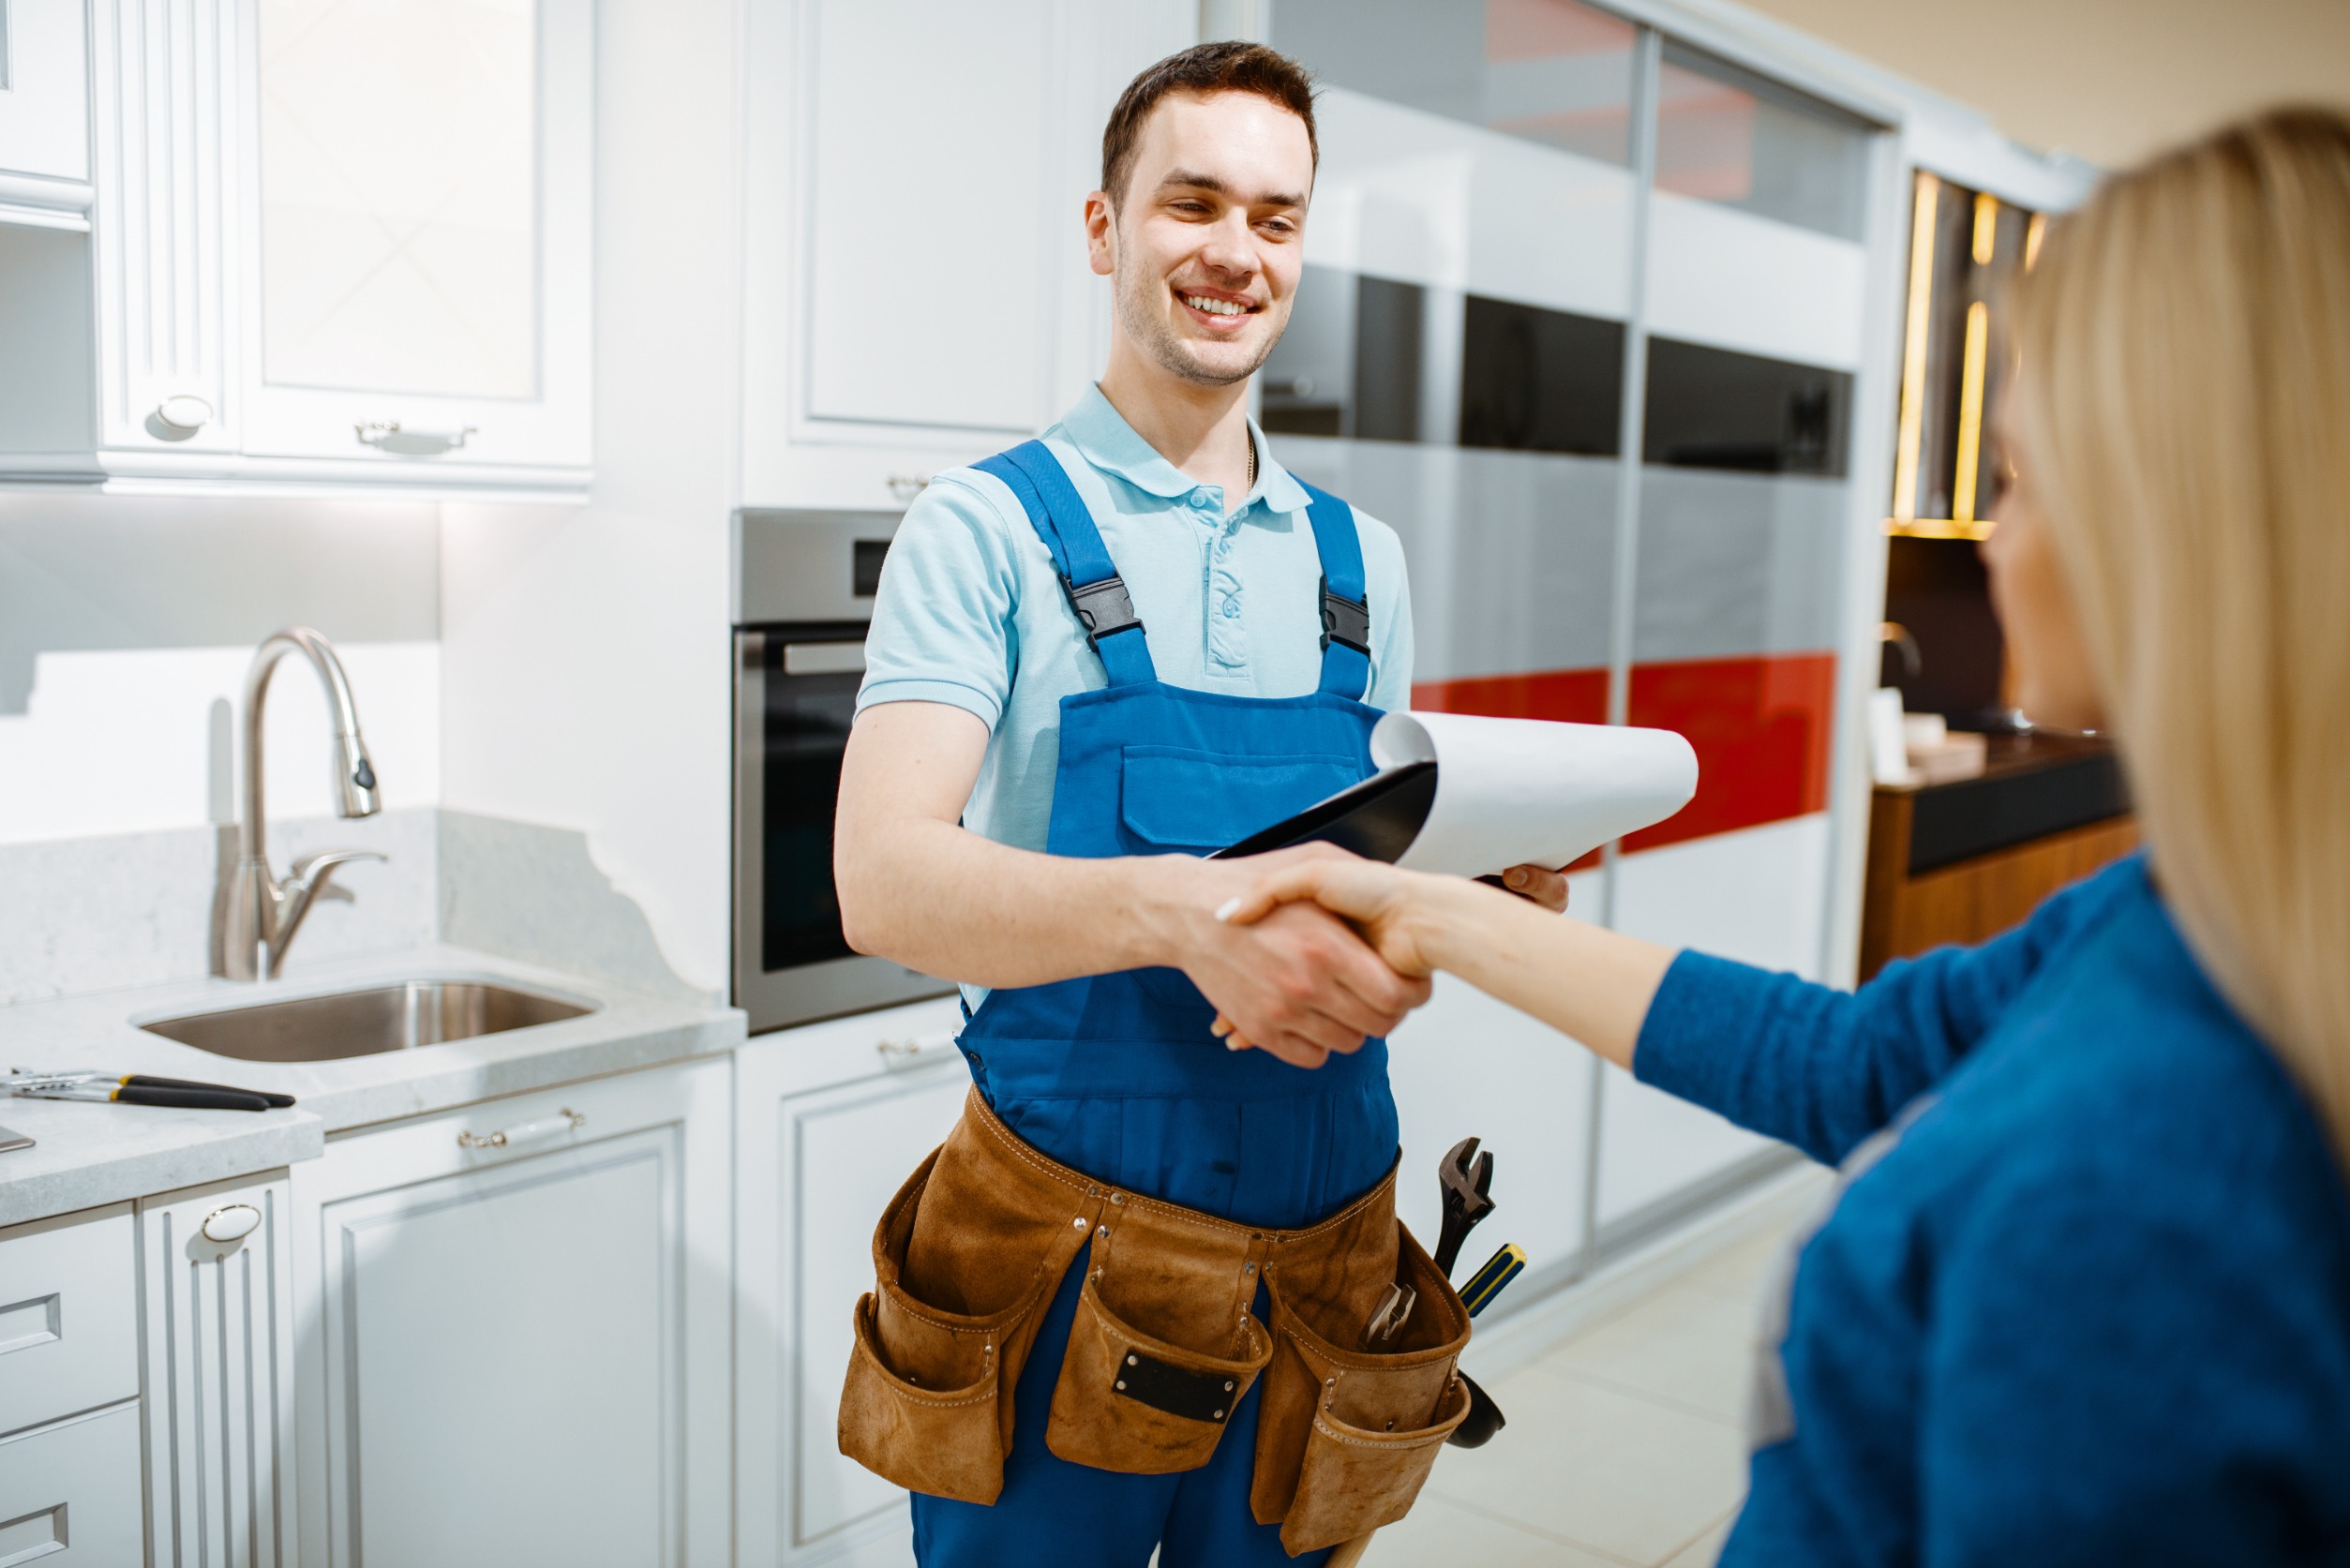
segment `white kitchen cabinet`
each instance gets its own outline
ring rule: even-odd
[[[41,1564],[43,1568],[132,1568],[147,1560],[142,1540],[139,1407],[135,1400],[0,1440],[0,1564]]]
[[[567,1568],[670,1568],[728,1561],[730,1063],[717,1059],[646,1070],[496,1100],[344,1135],[292,1173],[302,1562],[308,1568],[365,1563],[562,1563]]]
[[[87,27],[85,0],[0,0],[0,222],[86,229],[89,199]]]
[[[352,7],[323,0],[91,0],[89,85],[95,197],[87,234],[0,236],[0,340],[17,393],[0,392],[0,479],[102,483],[116,488],[385,488],[442,494],[584,494],[591,467],[591,238],[593,15],[590,0],[390,0]]]
[[[838,1453],[838,1399],[852,1343],[851,1314],[857,1296],[872,1288],[871,1232],[889,1198],[953,1126],[970,1082],[951,1038],[960,1015],[948,998],[760,1037],[738,1052],[737,1553],[743,1567],[810,1562],[906,1563],[905,1494]]]
[[[143,1199],[138,1204],[146,1411],[148,1516],[157,1563],[219,1562],[241,1568],[284,1568],[296,1537],[293,1471],[294,1319],[288,1252],[290,1179],[280,1170]]]
[[[1107,285],[1088,269],[1081,223],[1084,197],[1098,183],[1100,128],[1116,96],[1142,67],[1195,40],[1198,10],[1187,0],[1019,0],[980,7],[948,0],[748,0],[745,18],[746,80],[762,85],[746,101],[743,501],[754,505],[876,506],[906,500],[932,471],[1001,449],[1050,424],[1099,371],[1106,349]]]

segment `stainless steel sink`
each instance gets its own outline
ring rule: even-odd
[[[216,1054],[250,1061],[311,1063],[413,1048],[504,1032],[581,1016],[594,1009],[590,1006],[481,980],[414,979],[403,983],[142,1022],[143,1029]]]

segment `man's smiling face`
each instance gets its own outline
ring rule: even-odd
[[[1097,207],[1089,225],[1094,270],[1114,276],[1119,324],[1131,344],[1152,364],[1196,385],[1223,386],[1243,380],[1262,366],[1287,324],[1302,264],[1302,232],[1314,171],[1312,149],[1302,119],[1256,94],[1226,91],[1206,95],[1174,93],[1160,101],[1143,126],[1122,199],[1105,212]]]

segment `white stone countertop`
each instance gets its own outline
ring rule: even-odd
[[[260,984],[208,978],[0,1007],[0,1069],[154,1074],[293,1095],[296,1108],[265,1113],[204,1111],[0,1097],[0,1125],[37,1140],[33,1148],[0,1154],[0,1226],[291,1164],[320,1156],[328,1134],[535,1089],[733,1050],[747,1035],[741,1010],[687,997],[653,995],[443,945],[320,962],[298,978]],[[216,1054],[146,1032],[134,1022],[367,988],[410,978],[487,979],[593,1008],[581,1017],[430,1046],[307,1064],[255,1062]]]

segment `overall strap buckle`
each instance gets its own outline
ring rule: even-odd
[[[1370,621],[1367,590],[1362,601],[1349,599],[1332,590],[1325,573],[1321,581],[1320,610],[1323,630],[1320,646],[1325,652],[1334,641],[1367,656],[1372,652],[1370,646]]]
[[[1060,580],[1073,610],[1086,633],[1088,643],[1098,652],[1100,640],[1123,632],[1144,630],[1144,624],[1135,612],[1130,595],[1121,577],[1115,575],[1080,586],[1064,575]]]

